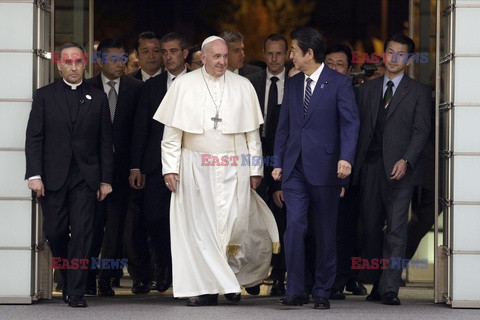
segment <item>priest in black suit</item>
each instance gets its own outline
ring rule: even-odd
[[[154,252],[156,272],[157,290],[164,293],[170,286],[172,279],[169,219],[169,209],[171,193],[165,185],[162,173],[161,152],[161,144],[164,126],[152,118],[171,84],[178,77],[186,73],[185,61],[188,51],[184,37],[177,33],[170,33],[161,38],[161,51],[167,71],[150,79],[146,83],[135,118],[131,161],[130,184],[135,190],[143,187],[143,175],[146,175],[145,182],[144,201],[143,205],[147,230]]]
[[[26,133],[26,173],[25,177],[28,181],[28,187],[35,192],[40,201],[44,217],[44,231],[54,258],[60,258],[74,269],[62,269],[62,274],[65,280],[64,299],[72,307],[87,307],[84,297],[88,270],[75,265],[75,259],[90,259],[90,255],[94,225],[94,210],[96,200],[103,200],[112,190],[113,151],[112,146],[112,130],[106,94],[84,82],[83,75],[86,64],[84,47],[76,43],[66,43],[59,51],[60,55],[54,55],[58,69],[63,78],[35,91]]]
[[[264,119],[264,125],[260,126],[260,134],[262,141],[262,150],[265,157],[272,156],[273,154],[275,135],[277,127],[283,95],[284,84],[288,71],[285,66],[287,56],[288,44],[286,39],[281,34],[271,34],[266,39],[264,45],[264,51],[267,67],[266,69],[248,76],[247,77],[251,82],[254,87],[258,97]],[[280,181],[274,181],[271,174],[273,168],[270,163],[265,163],[264,170],[264,179],[257,191],[270,207],[274,215],[279,231],[281,246],[283,249],[283,236],[286,226],[285,207],[282,194]],[[270,278],[274,281],[269,295],[276,296],[282,296],[286,293],[284,284],[286,269],[284,253],[282,249],[279,254],[273,256],[273,267]],[[247,292],[252,293],[257,293],[251,288],[247,288]]]
[[[125,220],[127,213],[130,188],[128,181],[134,118],[143,85],[142,81],[124,75],[127,54],[121,40],[107,39],[99,43],[97,60],[102,72],[96,77],[86,80],[86,83],[90,84],[105,92],[108,98],[113,131],[114,170],[113,175],[113,192],[106,201],[97,203],[96,218],[106,217],[106,222],[98,224],[96,228],[98,236],[94,245],[96,249],[93,253],[97,257],[101,244],[101,253],[102,259],[120,259],[124,258],[123,248]],[[118,272],[123,270],[103,269],[99,276],[99,294],[109,296],[114,295],[110,282],[112,278],[118,277]],[[135,275],[136,261],[131,257],[127,256],[129,263],[129,272],[135,284]],[[103,226],[105,227],[102,245]],[[128,240],[135,242],[134,238]]]

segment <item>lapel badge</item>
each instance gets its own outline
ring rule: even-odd
[[[325,81],[325,83],[321,85],[321,89],[324,89],[324,85],[329,83],[327,82],[329,81]]]
[[[89,101],[90,100],[93,98],[91,96],[87,94],[86,97]]]

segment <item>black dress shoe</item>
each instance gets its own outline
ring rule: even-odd
[[[229,293],[224,295],[227,300],[232,302],[237,303],[241,300],[241,293]]]
[[[401,303],[396,293],[392,292],[386,292],[382,297],[382,304],[389,305],[401,305]]]
[[[330,303],[328,299],[323,297],[314,297],[314,309],[330,309]]]
[[[260,292],[260,284],[257,285],[252,287],[246,288],[245,287],[246,292],[250,295],[258,295]]]
[[[329,298],[332,300],[344,300],[345,298],[345,294],[341,291],[337,289],[333,288],[332,289]]]
[[[62,293],[62,298],[65,303],[69,303],[69,298],[66,291],[67,291],[66,288],[63,288]]]
[[[164,292],[168,290],[170,288],[171,284],[171,280],[165,279],[157,279],[156,284],[156,289],[160,292]]]
[[[270,293],[270,296],[284,296],[285,294],[285,289],[284,280],[274,280],[272,286]]]
[[[303,304],[309,304],[310,302],[310,294],[306,293],[303,297]]]
[[[285,305],[290,306],[303,306],[305,297],[303,296],[298,295],[294,295],[292,296],[285,296],[281,298],[277,301],[277,304]]]
[[[114,296],[115,294],[115,293],[112,288],[111,285],[110,279],[99,279],[98,283],[98,287],[99,295],[102,296]]]
[[[151,290],[150,289],[149,285],[141,281],[134,281],[132,285],[132,293],[137,294],[142,294],[147,293]]]
[[[366,298],[367,301],[380,301],[382,297],[381,296],[378,290],[378,285],[379,284],[375,283],[372,288],[371,292],[370,293]]]
[[[352,293],[354,295],[365,295],[367,294],[367,290],[359,281],[355,279],[352,279],[347,282],[345,290]]]
[[[88,306],[86,302],[86,301],[83,296],[71,296],[68,304],[69,304],[70,307],[86,307]]]
[[[218,304],[218,294],[208,295],[209,294],[205,295],[202,295],[194,297],[189,298],[187,301],[186,305],[189,306],[214,306]]]

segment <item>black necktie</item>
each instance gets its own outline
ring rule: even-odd
[[[307,78],[306,80],[307,84],[306,84],[304,101],[303,106],[304,112],[304,116],[306,116],[308,108],[308,104],[309,104],[312,93],[311,86],[311,82],[314,81],[310,78]]]
[[[271,125],[271,121],[274,109],[278,104],[278,89],[276,83],[279,79],[278,77],[274,76],[270,78],[271,82],[271,84],[269,90],[268,98],[268,102],[266,110],[267,114],[265,124],[266,130],[266,135],[268,138],[268,132]]]
[[[386,109],[390,103],[392,99],[393,95],[393,89],[392,89],[394,85],[392,81],[388,81],[387,84],[387,89],[384,95],[382,102],[383,107]]]

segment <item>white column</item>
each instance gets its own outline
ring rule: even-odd
[[[25,165],[24,146],[26,125],[31,105],[34,77],[33,66],[36,56],[33,52],[36,34],[34,27],[36,8],[33,1],[0,1],[0,68],[2,75],[0,79],[0,207],[0,303],[31,303],[33,291],[32,286],[32,264],[33,258],[32,243],[32,207],[31,194],[24,181]]]
[[[449,291],[453,307],[480,307],[480,251],[480,100],[480,39],[478,33],[480,29],[480,0],[457,0],[452,13],[453,43],[452,51],[453,55],[453,72],[451,79],[453,88],[451,100],[453,102],[451,127],[453,142],[452,140],[451,212],[449,224],[451,232],[450,251],[450,279],[451,287]]]

